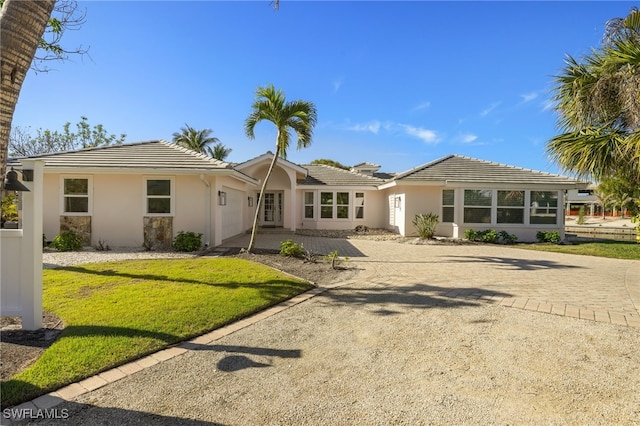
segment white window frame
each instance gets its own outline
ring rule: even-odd
[[[490,225],[495,224],[495,206],[496,190],[492,189],[480,188],[464,188],[463,191],[463,221],[465,224],[478,225]],[[491,203],[488,205],[482,205],[466,204],[465,197],[465,191],[475,191],[490,192],[491,196]],[[489,222],[466,222],[466,208],[475,209],[480,209],[489,210],[490,215]]]
[[[527,190],[515,189],[511,190],[505,189],[499,189],[495,191],[496,215],[496,225],[503,226],[515,225],[513,226],[523,225],[526,223],[525,210],[526,200],[527,194]],[[499,192],[522,192],[523,196],[522,206],[503,205],[499,204]],[[499,209],[522,210],[522,222],[498,222],[499,217],[498,212]]]
[[[366,197],[364,191],[355,191],[354,194],[353,198],[354,202],[353,216],[354,220],[365,220],[365,214],[366,210],[365,208],[366,200],[365,202]],[[358,218],[358,208],[362,208],[362,217]],[[361,204],[357,204],[359,199],[361,199]],[[363,195],[360,197],[358,197],[358,193],[359,194]]]
[[[143,176],[143,201],[142,206],[143,212],[143,216],[148,217],[171,217],[175,215],[175,177],[171,176]],[[147,189],[148,187],[147,182],[154,180],[166,180],[170,181],[170,196],[149,196],[147,193]],[[148,213],[148,201],[149,197],[158,198],[170,198],[170,213]]]
[[[455,221],[455,190],[453,189],[443,189],[441,193],[441,200],[442,206],[441,213],[442,223],[454,223]],[[445,204],[444,201],[444,193],[445,191],[449,191],[453,193],[453,203],[451,204]],[[446,208],[451,208],[453,212],[452,216],[453,216],[451,221],[450,222],[443,220],[445,219],[444,210]]]
[[[549,190],[542,189],[538,190],[529,190],[529,202],[528,200],[529,207],[528,224],[534,226],[553,226],[558,224],[558,219],[561,214],[561,206],[560,208],[561,196],[557,190]],[[534,205],[533,196],[533,192],[547,192],[555,194],[556,198],[556,207],[536,206]],[[537,210],[547,210],[547,212],[550,210],[555,210],[555,221],[552,223],[533,223],[532,220],[533,217],[543,217],[536,213],[533,212]]]
[[[93,208],[93,181],[91,175],[60,175],[60,215],[65,216],[91,216]],[[76,195],[72,194],[65,194],[65,180],[69,179],[87,179],[88,193],[87,195],[81,194]],[[79,198],[84,197],[88,198],[87,212],[66,212],[65,209],[66,204],[64,200],[68,197]]]
[[[313,220],[316,218],[316,214],[315,214],[317,210],[315,205],[316,195],[316,191],[304,191],[303,194],[303,219],[306,220]],[[312,211],[312,213],[311,217],[307,217],[306,213],[307,207],[311,207]],[[310,194],[312,195],[312,199],[311,203],[307,203],[307,199],[305,195]]]

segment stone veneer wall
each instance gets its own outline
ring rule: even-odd
[[[150,250],[171,250],[173,237],[172,224],[173,217],[143,217],[144,235],[144,247]]]
[[[72,230],[81,236],[84,246],[91,246],[91,216],[60,216],[60,233],[67,231]]]

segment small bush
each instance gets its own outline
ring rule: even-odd
[[[340,264],[349,260],[349,258],[341,258],[337,250],[334,250],[327,255],[322,257],[324,258],[322,259],[329,261],[331,264],[331,268],[333,269],[337,269],[337,268]]]
[[[467,229],[464,231],[464,235],[467,240],[472,241],[476,241],[478,238],[478,232],[472,229]]]
[[[479,236],[482,242],[489,243],[496,243],[498,239],[498,233],[494,230],[484,230],[479,233]]]
[[[68,230],[61,233],[55,237],[51,243],[51,247],[59,251],[80,251],[83,247],[82,237],[79,234],[72,230]]]
[[[536,237],[539,242],[543,242],[558,243],[561,241],[561,236],[559,232],[557,231],[541,231],[537,232]]]
[[[435,228],[439,221],[439,216],[432,213],[424,214],[416,214],[412,222],[418,233],[420,239],[431,239],[435,232]]]
[[[280,255],[290,257],[302,257],[304,253],[304,249],[303,245],[295,242],[290,239],[281,242]]]
[[[501,230],[498,234],[500,240],[506,244],[514,244],[517,240],[517,236],[513,234],[509,234],[507,231]]]
[[[577,224],[579,225],[583,225],[585,222],[585,208],[584,206],[580,206],[578,215]]]
[[[201,239],[203,234],[199,233],[189,232],[180,231],[174,239],[173,246],[176,251],[183,252],[192,252],[200,250],[202,243]]]

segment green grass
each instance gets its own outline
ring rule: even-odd
[[[259,264],[240,259],[201,258],[193,259],[124,261],[76,266],[43,271],[43,309],[58,315],[64,322],[65,328],[61,335],[32,366],[1,384],[2,407],[14,405],[158,350],[172,344],[204,333],[249,315],[309,289],[311,285]]]
[[[550,244],[546,243],[542,244],[520,244],[513,247],[532,250],[536,250],[572,254],[584,255],[623,259],[631,259],[635,260],[640,259],[640,244],[633,242],[605,241],[600,241],[596,242],[579,242],[563,245]]]

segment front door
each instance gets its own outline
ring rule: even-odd
[[[281,227],[283,224],[282,218],[283,196],[283,192],[265,192],[264,197],[264,202],[262,203],[261,226],[270,227]]]

